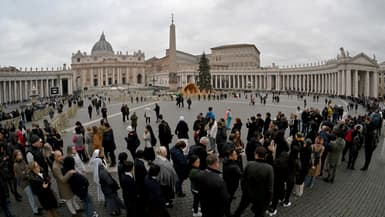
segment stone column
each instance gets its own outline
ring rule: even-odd
[[[365,90],[364,95],[365,97],[369,97],[370,95],[370,73],[369,71],[365,71]]]
[[[358,97],[358,87],[359,89],[358,84],[358,70],[354,70],[353,83],[355,84],[353,85],[354,95],[352,96],[357,97]]]
[[[377,99],[378,95],[378,71],[373,71],[372,74],[372,78],[373,78],[371,83],[372,91],[372,97],[376,97]]]
[[[346,76],[346,71],[344,68],[342,71],[342,75],[341,79],[342,83],[342,90],[341,94],[345,96],[346,96],[346,78],[345,74]]]
[[[6,90],[6,81],[2,81],[2,88],[3,102],[7,102],[8,100],[7,101]]]
[[[331,76],[332,80],[331,78],[332,86],[332,93],[334,96],[335,92],[335,74],[336,73],[332,72]]]
[[[322,85],[322,93],[324,93],[325,95],[326,91],[326,78],[325,74],[322,74],[321,77],[322,81],[321,79]]]
[[[313,93],[316,92],[316,86],[315,82],[316,84],[315,75],[311,75],[311,82],[312,80],[311,85],[311,89]]]
[[[349,68],[346,72],[346,96],[351,96],[351,81],[352,83],[351,78],[351,71]]]
[[[20,79],[18,82],[18,86],[17,84],[18,88],[18,100],[22,101],[22,84],[21,86],[22,81]]]
[[[12,100],[15,101],[17,100],[17,92],[16,81],[12,81],[11,84],[12,82],[12,87],[14,91],[13,90],[12,96]]]
[[[5,93],[2,91],[0,91],[0,103],[1,105],[4,101],[3,94]],[[5,82],[1,81],[0,82],[0,90],[4,89],[3,88],[3,83]]]

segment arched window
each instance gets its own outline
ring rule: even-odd
[[[137,76],[137,84],[141,84],[142,82],[142,76],[143,75],[139,74]]]

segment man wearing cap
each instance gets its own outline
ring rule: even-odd
[[[42,144],[42,140],[39,136],[35,135],[32,135],[30,140],[31,142],[31,146],[27,149],[26,154],[26,159],[28,164],[33,162],[36,161],[39,165],[42,170],[42,173],[46,174],[48,177],[48,165],[41,150]]]

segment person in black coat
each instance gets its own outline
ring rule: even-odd
[[[217,123],[217,126],[218,128],[216,136],[215,141],[216,142],[219,155],[220,158],[224,158],[223,147],[226,143],[227,139],[227,131],[225,121],[222,117]]]
[[[187,179],[188,175],[188,164],[187,159],[183,152],[183,150],[186,146],[185,142],[183,140],[179,140],[175,145],[170,151],[171,158],[173,162],[174,169],[178,176],[178,180],[176,183],[176,192],[177,196],[182,197],[186,196],[185,195],[182,190],[182,186],[185,179]]]
[[[255,159],[255,151],[257,147],[262,146],[261,142],[260,144],[260,140],[262,136],[262,135],[256,132],[251,139],[247,142],[245,150],[247,161],[254,161]]]
[[[136,185],[134,177],[134,166],[133,162],[129,161],[125,161],[122,166],[122,170],[123,174],[121,176],[120,183],[122,190],[124,203],[126,207],[126,216],[129,217],[136,217],[137,215],[137,207],[138,197]]]
[[[227,189],[226,184],[219,174],[219,161],[216,155],[207,155],[207,162],[208,168],[198,174],[197,181],[197,186],[199,193],[201,201],[201,205],[202,217],[223,217],[225,213],[226,208],[229,204],[230,196]]]
[[[145,196],[144,182],[145,178],[147,175],[147,170],[145,165],[145,161],[143,157],[144,153],[143,150],[138,150],[136,153],[136,158],[134,161],[134,170],[135,176],[136,186],[138,197],[137,210],[143,210],[145,209],[144,204],[145,204],[144,200]]]
[[[243,193],[242,197],[241,202],[234,216],[239,216],[248,205],[250,202],[253,204],[252,211],[256,217],[263,217],[268,206],[272,198],[273,194],[273,188],[274,178],[273,169],[270,165],[265,162],[266,149],[262,147],[258,147],[255,152],[256,161],[252,161],[248,162],[243,174],[242,181],[242,187]]]
[[[207,167],[206,159],[207,157],[207,153],[206,148],[209,143],[209,139],[206,137],[202,137],[200,140],[200,142],[198,144],[191,146],[189,153],[189,157],[190,156],[194,154],[197,155],[200,159],[200,168],[201,170],[205,170]]]
[[[264,120],[263,120],[261,115],[259,112],[256,116],[256,123],[257,131],[260,133],[262,133],[263,130],[265,125],[264,124]]]
[[[271,114],[268,112],[267,114],[266,112],[266,116],[264,122],[263,131],[263,135],[266,135],[267,131],[268,132],[271,121]]]
[[[165,206],[165,200],[162,194],[162,192],[160,184],[155,178],[159,175],[160,169],[159,165],[151,164],[148,173],[144,181],[145,195],[145,203],[147,206],[147,216],[150,217],[168,217],[170,216]],[[144,216],[146,214],[142,213],[141,212],[140,216]]]
[[[111,161],[110,167],[114,167],[116,164],[116,159],[114,151],[115,151],[116,147],[115,141],[114,138],[114,134],[112,128],[111,128],[109,123],[105,122],[104,125],[105,128],[103,132],[103,136],[102,145],[104,149],[105,155],[105,156],[109,156],[109,157]]]
[[[9,190],[8,185],[9,168],[8,165],[9,161],[8,156],[5,155],[5,149],[4,147],[0,147],[0,206],[3,211],[5,215],[5,217],[15,217],[11,210],[11,206]],[[2,136],[1,132],[0,136]]]
[[[294,140],[291,145],[291,150],[293,151],[294,150],[298,151],[300,158],[301,165],[301,169],[298,174],[296,178],[296,184],[300,185],[304,183],[305,176],[306,176],[308,172],[310,167],[311,153],[312,152],[310,139],[308,139],[306,143],[301,133],[297,133]]]
[[[107,209],[112,216],[119,216],[121,213],[121,209],[124,209],[124,206],[117,193],[119,186],[117,182],[113,178],[103,165],[100,164],[98,169],[99,171],[99,182],[101,186],[102,191],[105,197],[106,205]]]
[[[164,119],[163,121],[163,116],[161,113],[159,116],[160,123],[158,127],[158,136],[160,144],[160,145],[165,147],[167,151],[167,159],[170,159],[169,144],[171,143],[173,136],[171,133],[171,130],[169,124]]]
[[[287,151],[281,153],[279,157],[275,160],[273,168],[274,168],[274,191],[272,203],[271,207],[269,208],[270,216],[274,215],[276,214],[276,210],[279,200],[284,201],[287,197],[286,205],[288,204],[291,191],[294,185],[294,181],[290,182],[289,183],[290,172],[292,171],[289,167],[289,155]],[[285,182],[286,184],[286,189],[289,191],[285,191]]]
[[[282,130],[278,130],[276,135],[274,139],[275,142],[277,146],[276,147],[276,158],[278,158],[281,153],[284,152],[288,152],[289,150],[289,145],[286,140],[284,135],[285,133],[286,132]]]
[[[121,152],[120,154],[119,152],[118,159],[118,166],[117,170],[119,182],[120,182],[123,174],[124,174],[124,170],[123,169],[128,160],[128,156],[126,152]]]
[[[227,208],[226,206],[225,214],[227,217],[230,216],[231,210],[230,211],[231,203],[231,202],[237,189],[238,189],[239,183],[241,176],[241,170],[237,162],[238,155],[235,149],[230,150],[225,152],[225,157],[222,162],[223,166],[222,165],[223,171],[223,178],[226,184],[227,188],[230,198],[228,204]]]
[[[140,145],[140,141],[136,132],[132,127],[133,126],[128,126],[127,128],[128,134],[125,138],[127,144],[127,148],[130,152],[132,156],[133,159],[135,159],[136,155],[135,157],[136,150]]]
[[[9,165],[8,163],[10,173],[9,174],[10,176],[8,180],[8,183],[11,191],[14,195],[16,200],[20,202],[22,197],[18,192],[17,185],[17,181],[15,175],[13,166],[14,164],[14,159],[11,157],[9,159]],[[16,133],[10,133],[9,136],[10,137],[10,141],[7,146],[7,155],[9,156],[13,156],[14,151],[17,150],[21,150],[23,153],[24,149],[20,143],[18,141],[18,137]]]
[[[62,173],[65,174],[69,171],[71,171],[76,172],[69,178],[68,182],[72,191],[75,195],[79,197],[80,200],[82,200],[87,217],[93,217],[94,213],[92,199],[89,194],[88,191],[89,183],[87,179],[84,175],[80,173],[75,170],[75,159],[71,156],[67,156],[63,161],[63,166]]]
[[[189,129],[187,124],[184,120],[184,117],[182,116],[180,116],[179,121],[177,125],[175,131],[176,136],[177,134],[178,139],[189,139],[188,133]]]
[[[29,175],[30,185],[32,192],[36,195],[37,195],[39,201],[42,207],[46,210],[47,210],[48,214],[49,217],[56,217],[58,216],[56,210],[58,208],[58,204],[55,196],[50,186],[50,182],[49,178],[45,173],[41,173],[39,164],[38,163],[34,161],[29,164],[30,171]]]
[[[253,115],[250,119],[247,119],[246,127],[248,128],[247,139],[247,141],[250,141],[254,136],[257,131],[258,131],[256,119]],[[250,121],[251,119],[251,123]]]

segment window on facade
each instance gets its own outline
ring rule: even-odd
[[[125,84],[126,84],[126,78],[124,76],[122,79],[122,83]]]
[[[112,78],[108,78],[108,85],[112,85]]]
[[[98,86],[98,79],[94,79],[93,81],[93,85],[96,86]]]
[[[80,62],[80,58],[77,58],[77,62]]]

